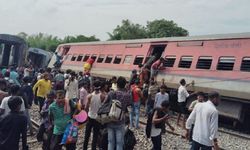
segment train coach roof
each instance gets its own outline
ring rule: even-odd
[[[61,44],[60,46],[75,45],[93,45],[112,44],[123,44],[144,43],[168,42],[181,41],[194,41],[205,40],[209,40],[228,39],[241,39],[250,38],[250,32],[246,32],[244,33],[239,33],[221,34],[202,35],[196,36],[177,37],[155,38],[143,39],[125,40],[107,41],[102,41],[88,42],[70,43]]]
[[[17,36],[6,34],[0,34],[0,44],[2,42],[14,44],[26,44],[25,40]]]

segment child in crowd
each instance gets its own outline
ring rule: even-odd
[[[69,100],[65,99],[65,92],[61,90],[60,90],[56,92],[56,99],[49,107],[49,114],[52,122],[54,126],[53,129],[53,134],[51,140],[50,149],[56,150],[60,150],[62,149],[62,145],[60,144],[62,140],[64,132],[66,128],[68,123],[71,119],[73,110],[72,111],[69,102]],[[65,144],[66,150],[75,150],[76,148],[76,144],[74,143],[70,143],[72,144]]]

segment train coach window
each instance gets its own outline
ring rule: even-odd
[[[116,64],[120,64],[122,57],[122,55],[117,55],[115,58],[113,63]]]
[[[179,63],[179,66],[177,67],[182,68],[190,68],[191,66],[193,57],[191,56],[184,56],[182,57],[181,58],[181,59]]]
[[[245,71],[250,72],[250,57],[244,57],[242,60],[241,66],[240,70],[243,71]]]
[[[133,64],[136,65],[142,64],[144,57],[145,56],[139,55],[137,56],[136,56]]]
[[[105,60],[105,63],[111,63],[113,56],[112,55],[108,55]]]
[[[95,61],[97,57],[97,56],[98,55],[94,54],[90,57]]]
[[[71,57],[71,61],[75,61],[77,57],[78,56],[74,55]]]
[[[164,63],[164,67],[173,67],[176,59],[176,56],[166,56],[165,59]]]
[[[235,59],[235,57],[220,57],[219,60],[217,67],[217,70],[229,70],[227,71],[232,70],[233,70]]]
[[[90,55],[88,54],[86,54],[83,60],[83,62],[87,61],[89,59]]]
[[[97,63],[102,63],[104,59],[105,55],[99,55],[98,60],[97,58]]]
[[[126,55],[124,60],[123,64],[130,64],[132,60],[132,55]]]
[[[210,56],[203,56],[199,57],[196,67],[198,69],[210,69],[212,62],[212,57]]]
[[[83,55],[80,55],[77,57],[77,61],[81,61],[83,57]]]

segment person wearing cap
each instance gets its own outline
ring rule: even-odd
[[[22,135],[22,149],[24,150],[28,150],[27,141],[27,118],[24,114],[20,113],[21,105],[22,107],[23,102],[21,98],[17,96],[12,96],[8,101],[7,103],[10,110],[10,114],[9,112],[4,118],[0,119],[0,149],[3,150],[18,150],[19,148],[19,140],[21,136],[19,135]]]
[[[89,137],[90,137],[93,128],[92,149],[93,150],[95,150],[97,145],[97,141],[99,133],[100,127],[100,123],[96,120],[97,116],[97,113],[102,104],[103,100],[104,102],[105,96],[101,94],[100,88],[101,90],[101,84],[98,80],[93,83],[94,91],[93,93],[88,96],[88,101],[86,105],[86,109],[88,112],[88,121],[86,125],[85,135],[84,139],[83,150],[87,150],[88,148]]]
[[[191,150],[196,150],[201,149],[212,150],[212,148],[215,150],[219,150],[218,141],[218,122],[219,114],[217,109],[216,106],[218,106],[220,102],[220,95],[217,91],[213,91],[208,94],[208,101],[201,103],[197,103],[187,120],[186,125],[186,137],[187,139],[189,137],[189,133],[193,123],[194,125],[193,134],[192,139],[193,139],[192,143]]]
[[[76,74],[73,70],[70,74],[70,78],[65,80],[64,88],[66,91],[66,99],[70,100],[73,99],[75,101],[77,101],[78,97],[78,82],[76,78]]]

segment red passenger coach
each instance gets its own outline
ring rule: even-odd
[[[164,78],[169,88],[173,90],[178,88],[180,79],[185,78],[189,82],[194,80],[195,84],[187,90],[192,91],[200,91],[207,92],[213,90],[219,91],[222,96],[222,103],[219,107],[220,113],[223,116],[228,117],[241,122],[245,122],[247,118],[250,118],[250,83],[250,33],[241,33],[239,34],[228,34],[201,36],[177,37],[151,39],[130,40],[118,41],[97,42],[77,43],[71,43],[59,45],[57,51],[64,55],[64,61],[62,65],[62,69],[72,69],[78,71],[83,71],[84,62],[90,57],[95,59],[91,72],[93,76],[105,78],[110,78],[113,76],[124,76],[129,79],[132,69],[138,69],[138,65],[146,63],[151,56],[155,55],[156,58],[165,57],[164,69],[159,72],[157,78],[158,83],[163,78]],[[53,58],[50,63],[50,68],[56,59]]]

